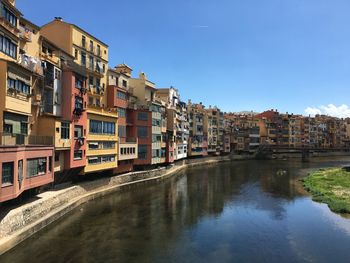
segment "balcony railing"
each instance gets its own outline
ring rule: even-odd
[[[35,145],[52,146],[54,145],[54,141],[52,136],[45,136],[33,135],[17,134],[5,133],[1,132],[0,135],[0,146],[16,146],[25,145],[23,146],[30,145]]]

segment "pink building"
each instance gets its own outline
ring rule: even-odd
[[[78,168],[82,169],[86,164],[86,148],[87,118],[86,110],[87,104],[86,84],[87,85],[86,77],[84,77],[84,73],[79,65],[75,64],[75,65],[72,64],[68,66],[65,65],[63,69],[63,89],[62,96],[63,94],[62,111],[62,120],[72,124],[70,131],[71,144],[69,150],[65,152],[64,165],[64,169],[67,170]]]
[[[1,159],[0,160],[0,203],[17,197],[26,190],[49,184],[54,181],[53,162],[53,157],[54,147],[50,146],[36,145],[30,144],[30,141],[42,141],[42,143],[47,143],[52,145],[52,138],[39,137],[29,136],[24,139],[29,143],[27,144],[9,146],[12,135],[2,135],[1,141],[0,152]]]

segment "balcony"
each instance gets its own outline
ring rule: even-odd
[[[75,138],[77,142],[80,147],[84,145],[85,139],[85,137],[77,137],[79,138]]]
[[[41,61],[37,58],[29,56],[25,54],[21,54],[20,57],[20,62],[19,60],[20,65],[33,72],[41,76],[44,74],[43,69],[41,65]]]
[[[138,146],[137,139],[135,138],[127,138],[125,143],[119,143],[119,152],[118,161],[127,160],[137,159],[138,157]]]
[[[0,16],[0,25],[7,29],[10,32],[14,35],[18,37],[20,32],[19,29],[6,20],[3,16]]]
[[[88,92],[89,90],[89,93],[96,95],[103,95],[105,91],[106,90],[102,87],[101,86],[89,85]]]
[[[84,110],[85,109],[80,108],[76,108],[73,110],[73,114],[77,116],[81,116],[83,114]]]
[[[19,28],[19,37],[23,40],[29,42],[33,41],[32,40],[32,32],[28,29],[20,25]]]
[[[54,140],[52,136],[44,136],[32,135],[18,134],[4,133],[0,133],[0,146],[21,146],[36,145],[49,146],[53,146],[54,144]]]
[[[84,87],[82,86],[77,88],[79,89],[81,95],[83,96],[84,95],[87,93],[87,89]]]

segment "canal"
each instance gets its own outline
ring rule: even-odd
[[[331,212],[326,205],[313,202],[298,182],[298,178],[313,169],[350,163],[349,157],[337,159],[314,159],[307,163],[302,163],[296,160],[280,161],[240,161],[188,169],[180,175],[160,183],[145,184],[89,202],[25,241],[12,250],[0,257],[0,263],[33,262],[167,262],[329,262],[350,262],[350,220]],[[281,169],[286,171],[285,175],[277,172]]]

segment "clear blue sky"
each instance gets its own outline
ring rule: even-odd
[[[58,1],[40,0],[17,0],[17,7],[21,10],[25,17],[40,26],[50,21],[56,16],[61,16],[64,20],[78,25],[108,44],[110,52],[110,66],[125,62],[134,69],[134,77],[142,70],[159,87],[173,86],[180,89],[182,99],[186,100],[190,98],[196,102],[202,102],[207,105],[216,105],[227,111],[253,110],[260,111],[271,108],[277,108],[283,112],[304,113],[304,109],[309,106],[349,104],[350,82],[350,0],[170,0],[142,0],[114,1],[64,0]]]

